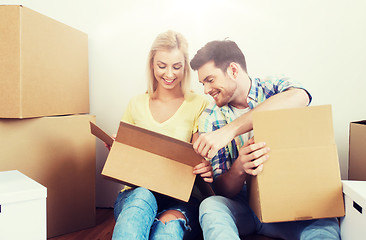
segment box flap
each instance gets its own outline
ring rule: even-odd
[[[202,157],[193,151],[192,144],[155,132],[129,124],[124,122],[120,122],[120,126],[116,137],[116,141],[124,144],[144,150],[161,156],[193,167],[198,164],[202,161]]]
[[[106,133],[100,128],[92,122],[90,122],[90,126],[91,132],[93,135],[97,137],[104,142],[109,146],[112,146],[114,141],[114,139]]]
[[[253,116],[253,127],[256,141],[260,141],[265,140],[268,146],[274,149],[288,148],[305,146],[312,147],[327,145],[335,143],[332,122],[331,108],[330,104],[325,106],[316,106],[292,109],[286,109],[273,111],[255,112]]]

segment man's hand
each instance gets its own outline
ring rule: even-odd
[[[194,150],[203,157],[210,159],[211,159],[216,155],[219,150],[229,144],[231,141],[235,136],[235,134],[230,131],[225,127],[218,129],[215,131],[206,133],[202,133],[194,143],[193,146]]]
[[[263,169],[263,164],[268,158],[268,153],[270,150],[263,142],[259,143],[255,143],[253,138],[244,143],[244,144],[239,151],[239,156],[234,162],[229,170],[216,178],[214,184],[217,194],[231,198],[233,197],[241,191],[246,180],[248,175],[258,175]]]
[[[252,138],[248,141],[247,141],[239,151],[239,155],[237,159],[234,163],[232,167],[234,167],[238,170],[240,174],[258,175],[263,169],[263,164],[269,157],[268,153],[270,150],[268,146],[267,148],[265,142],[255,143],[253,138]]]
[[[213,183],[213,174],[212,167],[209,161],[203,159],[201,163],[195,166],[193,172],[195,174],[200,174],[200,175],[205,182]]]

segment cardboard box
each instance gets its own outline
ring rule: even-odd
[[[0,171],[17,170],[21,172],[46,187],[48,192],[47,203],[47,229],[48,237],[56,236],[95,226],[95,138],[90,134],[89,121],[95,121],[95,116],[85,115],[73,115],[60,117],[47,117],[27,119],[0,119]]]
[[[361,121],[353,122],[350,123],[349,140],[349,163],[348,180],[359,180],[366,181],[366,120]]]
[[[265,142],[270,149],[268,161],[264,165],[263,172],[250,180],[250,206],[262,222],[277,222],[303,220],[344,216],[344,210],[340,172],[336,145],[334,140],[331,109],[330,105],[257,112],[253,113],[253,121],[254,137],[256,142]]]
[[[0,113],[0,118],[23,118],[84,113],[89,113],[89,87],[88,64],[88,35],[23,6],[7,6],[1,5],[0,10]]]
[[[353,181],[343,180],[343,189],[345,204],[345,217],[341,219],[341,238],[347,240],[347,239],[356,240],[360,240],[365,238],[366,232],[366,181]]]
[[[44,240],[47,238],[46,231],[46,205],[47,189],[43,186],[18,171],[6,171],[4,172],[0,172],[0,224],[1,228],[0,235],[0,239],[15,239]]]
[[[118,131],[115,142],[99,128],[91,123],[91,132],[112,147],[101,174],[106,177],[130,186],[141,186],[151,190],[186,202],[189,200],[196,177],[193,173],[193,167],[202,162],[202,157],[195,153],[193,149],[192,144],[154,132],[129,124],[121,122]],[[211,187],[202,181],[199,181],[199,190],[205,195],[214,195]]]

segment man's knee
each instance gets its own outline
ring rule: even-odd
[[[220,211],[224,208],[226,208],[225,202],[225,198],[221,196],[212,196],[203,200],[200,205],[199,210],[199,219],[201,219],[204,215],[208,214],[212,214],[216,212]]]

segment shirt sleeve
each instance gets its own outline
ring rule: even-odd
[[[212,106],[213,105],[209,105],[208,108],[205,109],[201,115],[199,119],[198,130],[199,134],[206,133],[214,131],[218,129],[222,126],[226,125],[226,123],[222,122],[216,118],[217,116],[215,115],[220,114],[220,112],[213,109],[216,105]],[[213,169],[213,177],[214,179],[220,175],[228,170],[230,166],[229,165],[228,167],[230,155],[229,157],[229,151],[228,151],[225,146],[224,148],[220,149],[216,155],[211,159],[206,158],[207,161],[209,161]]]
[[[263,102],[270,97],[277,94],[285,91],[291,88],[296,88],[305,90],[309,97],[309,104],[311,103],[312,99],[312,97],[310,93],[300,82],[296,81],[289,77],[281,76],[283,75],[280,75],[276,76],[272,76],[264,78],[255,78],[255,80],[257,84],[258,89],[251,89],[251,90],[257,97],[255,104],[253,101],[254,108],[257,104],[259,104]],[[256,93],[254,92],[259,91]]]

